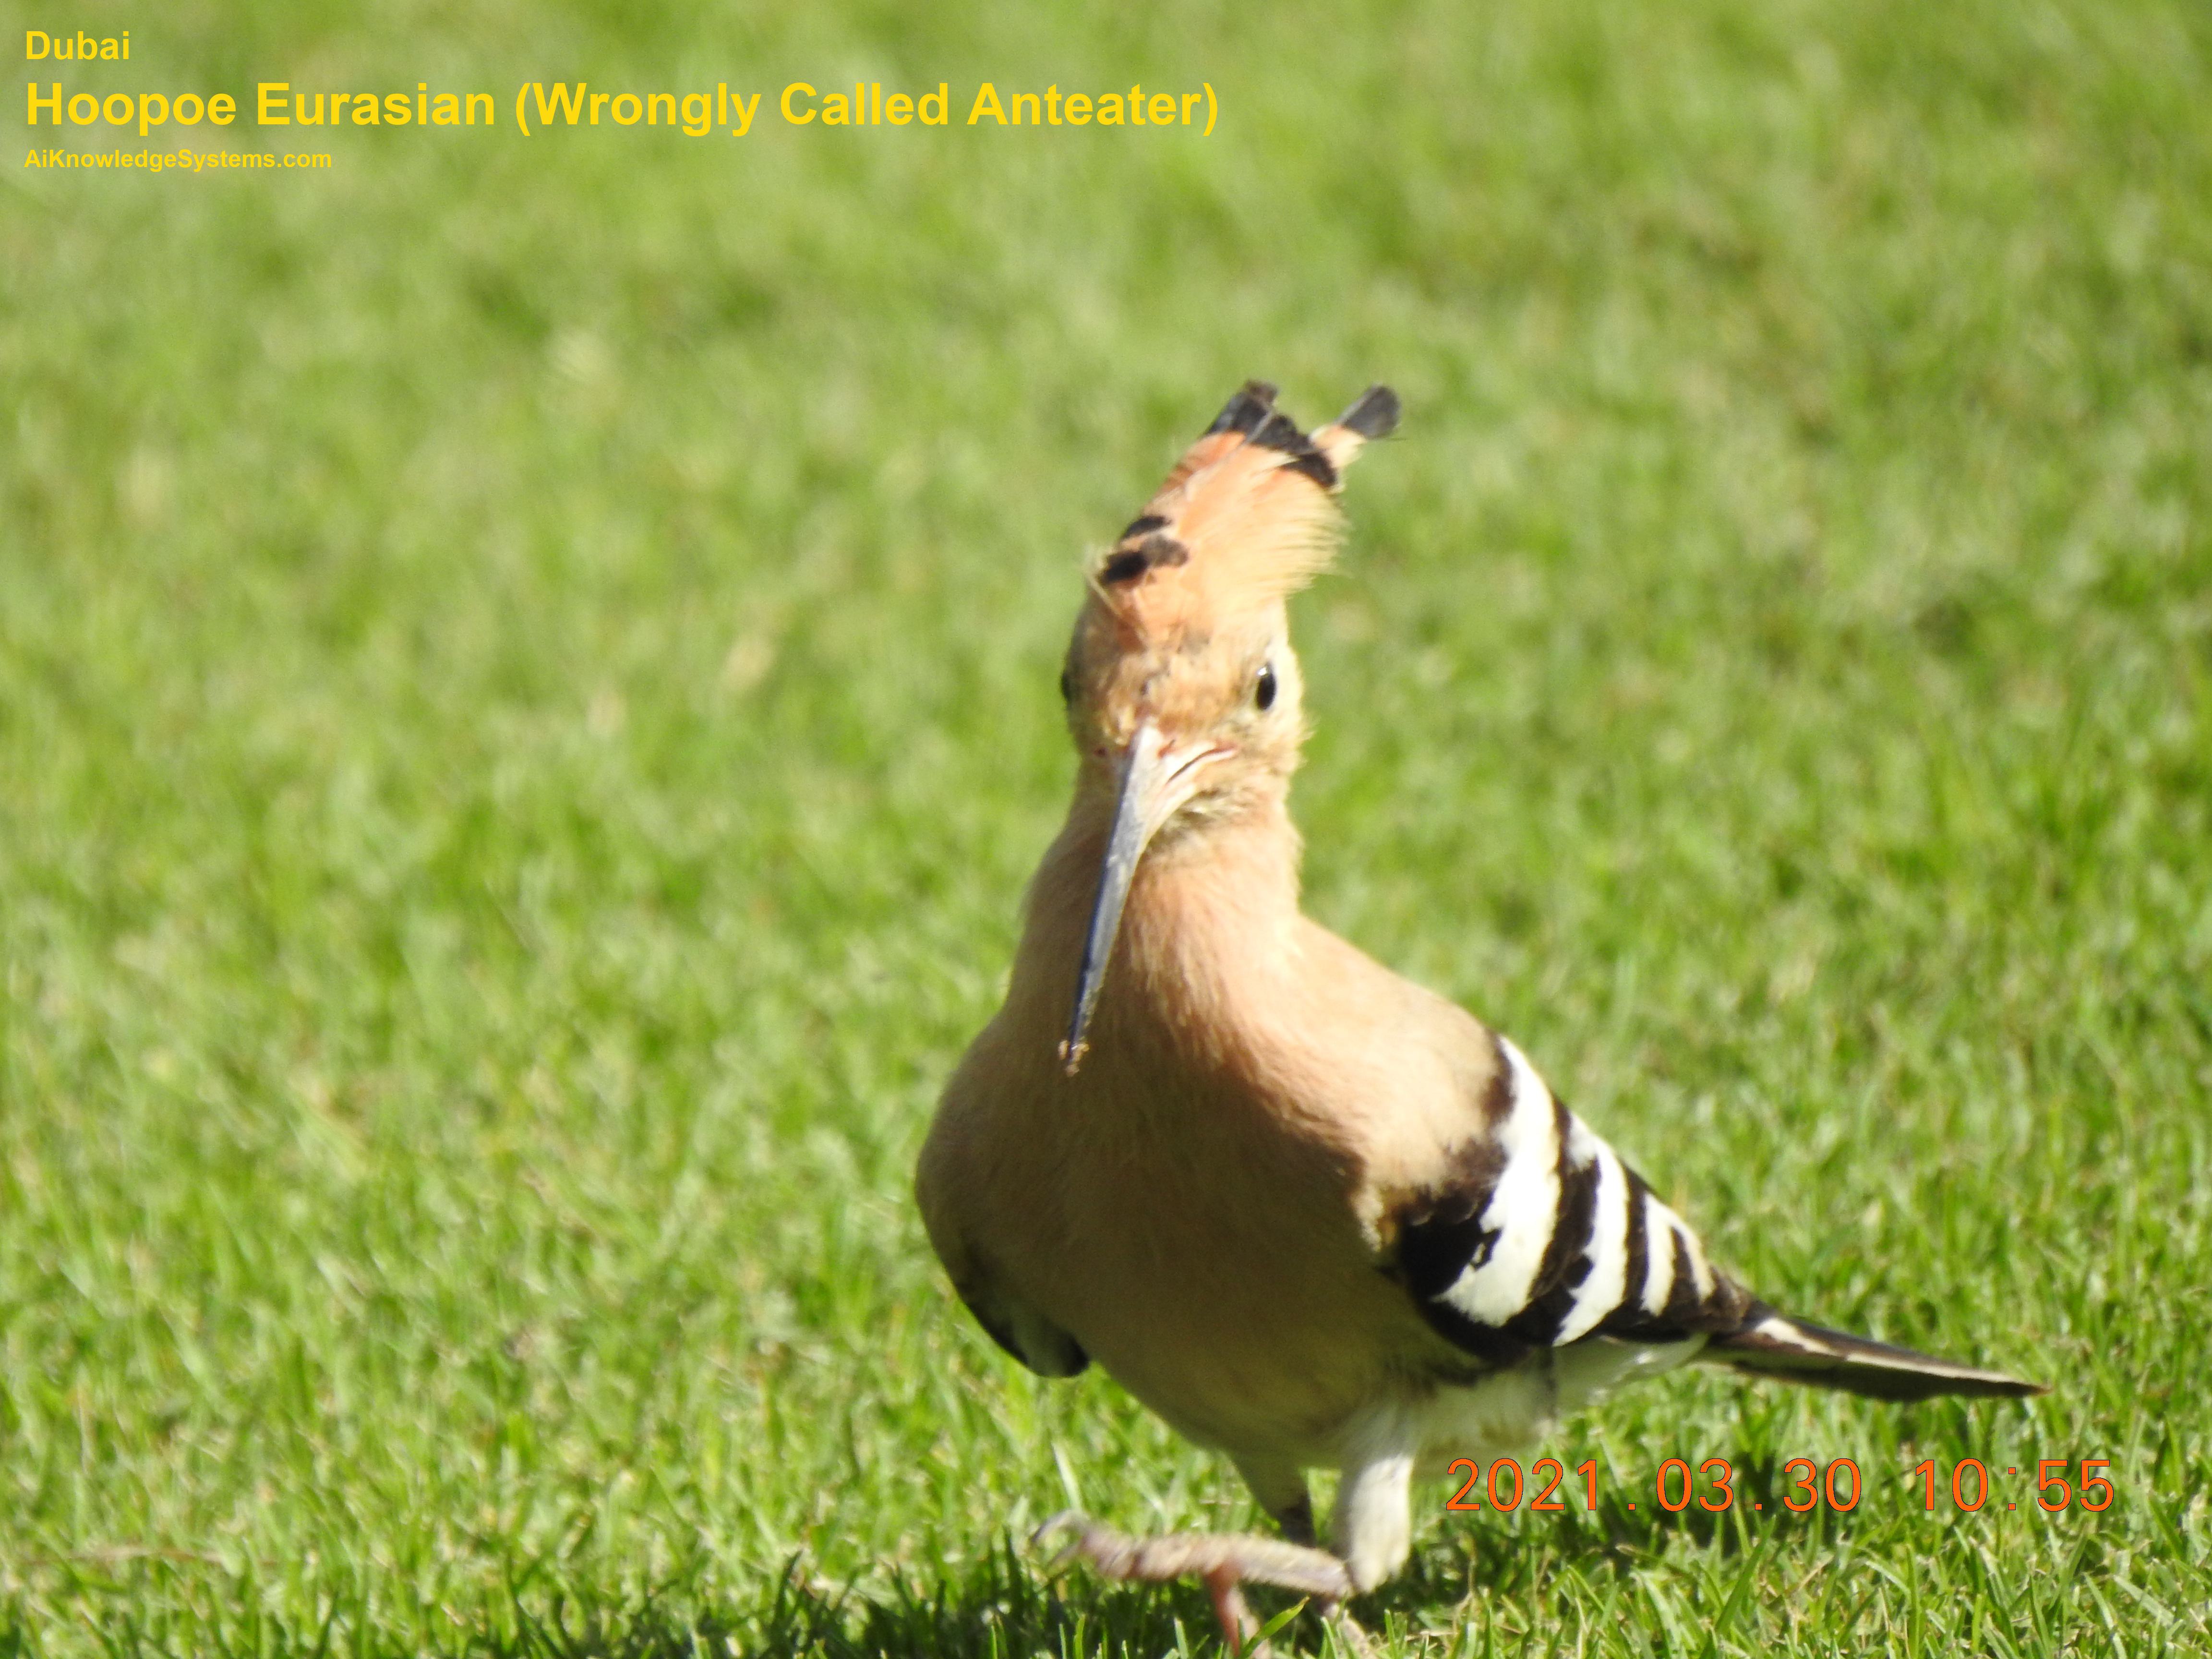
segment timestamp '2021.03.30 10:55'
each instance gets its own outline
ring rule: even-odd
[[[1569,1505],[1559,1494],[1578,1491],[1587,1510],[1599,1505],[1599,1468],[1594,1457],[1569,1470],[1561,1460],[1546,1456],[1524,1470],[1516,1458],[1496,1459],[1486,1468],[1474,1458],[1457,1458],[1449,1466],[1450,1479],[1461,1482],[1445,1504],[1447,1510],[1516,1510],[1526,1498],[1531,1510],[1565,1510]],[[1822,1465],[1808,1457],[1796,1457],[1781,1464],[1780,1507],[1797,1514],[1823,1507],[1844,1513],[1856,1508],[1865,1487],[1859,1464],[1846,1456]],[[1724,1458],[1706,1459],[1693,1470],[1686,1458],[1662,1461],[1656,1472],[1653,1494],[1660,1509],[1675,1514],[1692,1506],[1715,1514],[1735,1507],[1741,1496],[1734,1486],[1737,1470]],[[2116,1492],[2106,1474],[2111,1459],[2094,1458],[2075,1462],[2061,1459],[2039,1460],[2033,1467],[2033,1506],[2053,1515],[2075,1506],[2099,1513],[2111,1507]],[[1947,1486],[1951,1508],[1972,1513],[1991,1504],[1994,1495],[2006,1510],[2018,1510],[2026,1496],[2002,1498],[2001,1482],[2026,1474],[2025,1465],[2004,1465],[1996,1474],[1981,1460],[1968,1458],[1951,1465]],[[1915,1465],[1905,1478],[1905,1490],[1932,1512],[1945,1492],[1946,1479],[1935,1459]],[[1764,1498],[1749,1500],[1751,1510],[1765,1510]]]

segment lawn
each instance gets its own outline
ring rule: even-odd
[[[921,1233],[908,1173],[938,1087],[1002,987],[1023,890],[1073,775],[1054,685],[1079,573],[1240,380],[1265,375],[1310,420],[1387,380],[1407,418],[1351,477],[1346,556],[1292,611],[1317,732],[1296,793],[1314,915],[1510,1032],[1739,1274],[1790,1310],[2050,1382],[2043,1401],[1897,1407],[1695,1372],[1619,1396],[1547,1449],[1599,1471],[1597,1510],[1449,1515],[1430,1489],[1412,1569],[1360,1611],[1406,1655],[2197,1654],[2212,1630],[2212,18],[2201,6],[1620,0],[1177,9],[842,4],[777,22],[703,7],[461,5],[88,7],[47,25],[134,33],[131,64],[42,69],[97,89],[482,86],[500,94],[495,130],[328,131],[319,173],[0,173],[0,1655],[1133,1654],[1212,1645],[1205,1595],[1042,1580],[1020,1540],[1071,1498],[1125,1528],[1251,1525],[1239,1485],[1097,1376],[1046,1384],[1007,1362],[952,1301]],[[1215,88],[1217,130],[823,129],[512,131],[514,86],[568,76],[616,91],[880,81],[889,89]],[[1744,1500],[1720,1516],[1657,1508],[1656,1471],[1727,1458]],[[1850,1513],[1783,1510],[1791,1458],[1854,1459],[1866,1490]],[[2026,1470],[2110,1459],[2111,1507],[2043,1513]],[[1999,1472],[1981,1510],[1953,1504],[1949,1472],[1970,1457]]]

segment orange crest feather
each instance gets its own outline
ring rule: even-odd
[[[1091,573],[1092,589],[1123,628],[1153,646],[1213,630],[1227,620],[1271,607],[1325,568],[1333,556],[1340,525],[1335,503],[1342,471],[1368,440],[1389,434],[1396,426],[1400,403],[1387,386],[1372,386],[1337,421],[1308,435],[1273,407],[1275,387],[1253,380],[1235,394],[1210,428],[1183,456],[1144,510]]]

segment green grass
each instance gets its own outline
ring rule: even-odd
[[[88,11],[135,46],[106,87],[513,83],[543,75],[650,88],[787,81],[1217,87],[1217,135],[1062,133],[337,136],[327,174],[0,177],[0,1654],[1156,1653],[1206,1639],[1204,1595],[1042,1583],[1010,1540],[1069,1497],[1127,1527],[1249,1524],[1235,1478],[1096,1377],[1048,1386],[1006,1363],[951,1303],[915,1219],[907,1172],[940,1079],[995,1003],[1026,879],[1071,776],[1053,685],[1084,549],[1112,534],[1231,386],[1264,374],[1310,419],[1380,378],[1405,394],[1406,430],[1354,474],[1347,557],[1294,611],[1319,731],[1297,795],[1316,915],[1510,1030],[1748,1280],[1792,1310],[2050,1380],[2043,1401],[1905,1410],[1692,1375],[1621,1396],[1552,1449],[1606,1471],[1598,1514],[1445,1516],[1430,1492],[1413,1567],[1364,1610],[1411,1654],[2202,1653],[2212,1566],[2212,28],[2191,4],[1514,3],[1100,9],[843,6],[812,22],[737,23],[707,8],[409,7],[373,34],[315,5]],[[1923,1514],[1911,1467],[2111,1458],[2112,1510]],[[1654,1512],[1652,1472],[1674,1454],[1730,1458],[1765,1510],[1696,1522]],[[1795,1455],[1856,1458],[1869,1487],[1852,1514],[1788,1519],[1772,1500]]]

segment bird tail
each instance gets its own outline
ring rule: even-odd
[[[1764,1304],[1754,1302],[1736,1330],[1712,1337],[1701,1357],[1739,1370],[1887,1400],[1910,1401],[1942,1395],[2023,1397],[2049,1393],[2048,1387],[1793,1320]]]

